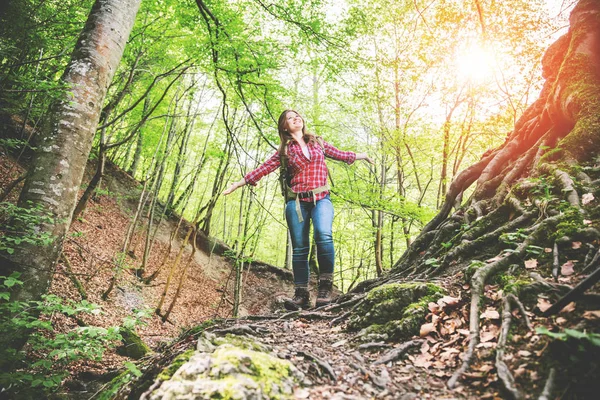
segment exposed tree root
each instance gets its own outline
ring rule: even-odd
[[[556,282],[557,280],[558,282],[559,268],[559,252],[557,244],[555,240],[553,247],[553,263],[552,274]]]
[[[350,363],[350,367],[351,366],[361,372],[364,376],[369,378],[373,383],[374,384],[381,389],[385,389],[387,384],[387,379],[385,379],[376,375],[371,371],[370,371],[365,367],[362,365],[358,363]]]
[[[422,344],[425,340],[418,339],[416,340],[412,340],[404,343],[399,347],[388,351],[382,355],[379,359],[375,361],[372,365],[386,364],[386,363],[394,361],[400,358],[411,348],[418,345]]]
[[[333,369],[330,364],[311,353],[303,351],[298,352],[298,354],[313,361],[325,372],[329,375],[334,382],[337,381],[337,377]]]
[[[555,378],[555,374],[556,372],[554,368],[551,368],[543,390],[538,399],[539,400],[549,400],[553,398],[552,393],[554,388]]]
[[[485,283],[488,278],[501,271],[506,269],[512,264],[520,260],[524,255],[527,248],[530,244],[534,243],[538,235],[546,230],[547,226],[556,222],[559,218],[548,218],[528,229],[531,233],[517,248],[515,251],[477,270],[473,276],[471,282],[472,291],[471,304],[469,316],[469,325],[470,337],[469,346],[465,354],[461,367],[452,375],[447,384],[450,389],[454,388],[456,384],[464,372],[466,372],[474,355],[475,349],[479,341],[479,306]]]
[[[471,252],[475,249],[487,244],[499,238],[504,233],[510,232],[523,225],[535,215],[535,212],[530,212],[516,218],[508,223],[502,225],[495,230],[481,236],[475,240],[466,242],[454,247],[451,251],[448,252],[442,261],[442,265],[447,264],[449,260],[456,260],[460,255]]]
[[[497,346],[496,349],[496,367],[498,376],[507,392],[515,399],[523,399],[524,397],[522,393],[516,388],[514,378],[504,360],[504,355],[506,347],[506,343],[512,319],[511,307],[511,303],[519,309],[529,330],[533,329],[526,314],[523,306],[517,298],[510,294],[503,297],[502,318],[502,324]]]
[[[546,317],[554,314],[559,311],[572,301],[576,300],[579,297],[588,289],[592,287],[596,283],[600,280],[600,268],[597,268],[594,273],[590,275],[582,281],[569,292],[560,299],[543,313],[542,315]]]

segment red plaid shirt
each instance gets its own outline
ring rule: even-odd
[[[287,152],[289,160],[287,169],[288,173],[291,177],[291,188],[293,192],[297,193],[309,191],[327,184],[327,177],[328,171],[325,162],[325,156],[337,160],[352,164],[356,159],[356,153],[349,151],[341,151],[323,140],[323,147],[317,142],[308,144],[307,147],[310,154],[310,161],[304,154],[300,145],[295,141],[290,141],[288,145]],[[244,178],[247,184],[255,186],[260,179],[280,167],[280,159],[279,155],[276,151],[269,159],[256,169],[246,174]],[[301,201],[310,202],[317,201],[325,197],[330,191],[326,191],[321,193],[316,194],[314,200],[312,197],[301,199]]]

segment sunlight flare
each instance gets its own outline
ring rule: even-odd
[[[474,83],[482,83],[493,76],[494,66],[494,58],[491,50],[476,43],[471,43],[459,48],[455,54],[455,63],[457,76],[460,80],[467,81]]]

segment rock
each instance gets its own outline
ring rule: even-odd
[[[183,363],[172,376],[151,393],[149,399],[202,398],[256,399],[270,398],[279,399],[292,398],[295,387],[306,378],[292,363],[265,352],[266,347],[257,343],[246,337],[231,335],[220,337],[205,335],[199,339],[199,345],[187,362]]]
[[[134,359],[139,359],[146,355],[151,350],[141,339],[134,331],[128,328],[121,328],[119,333],[120,333],[122,337],[123,345],[117,348],[117,353],[121,355]]]

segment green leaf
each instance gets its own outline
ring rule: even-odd
[[[128,361],[124,363],[125,366],[131,373],[137,377],[140,377],[142,374],[142,372],[138,369],[136,365],[131,362]]]

